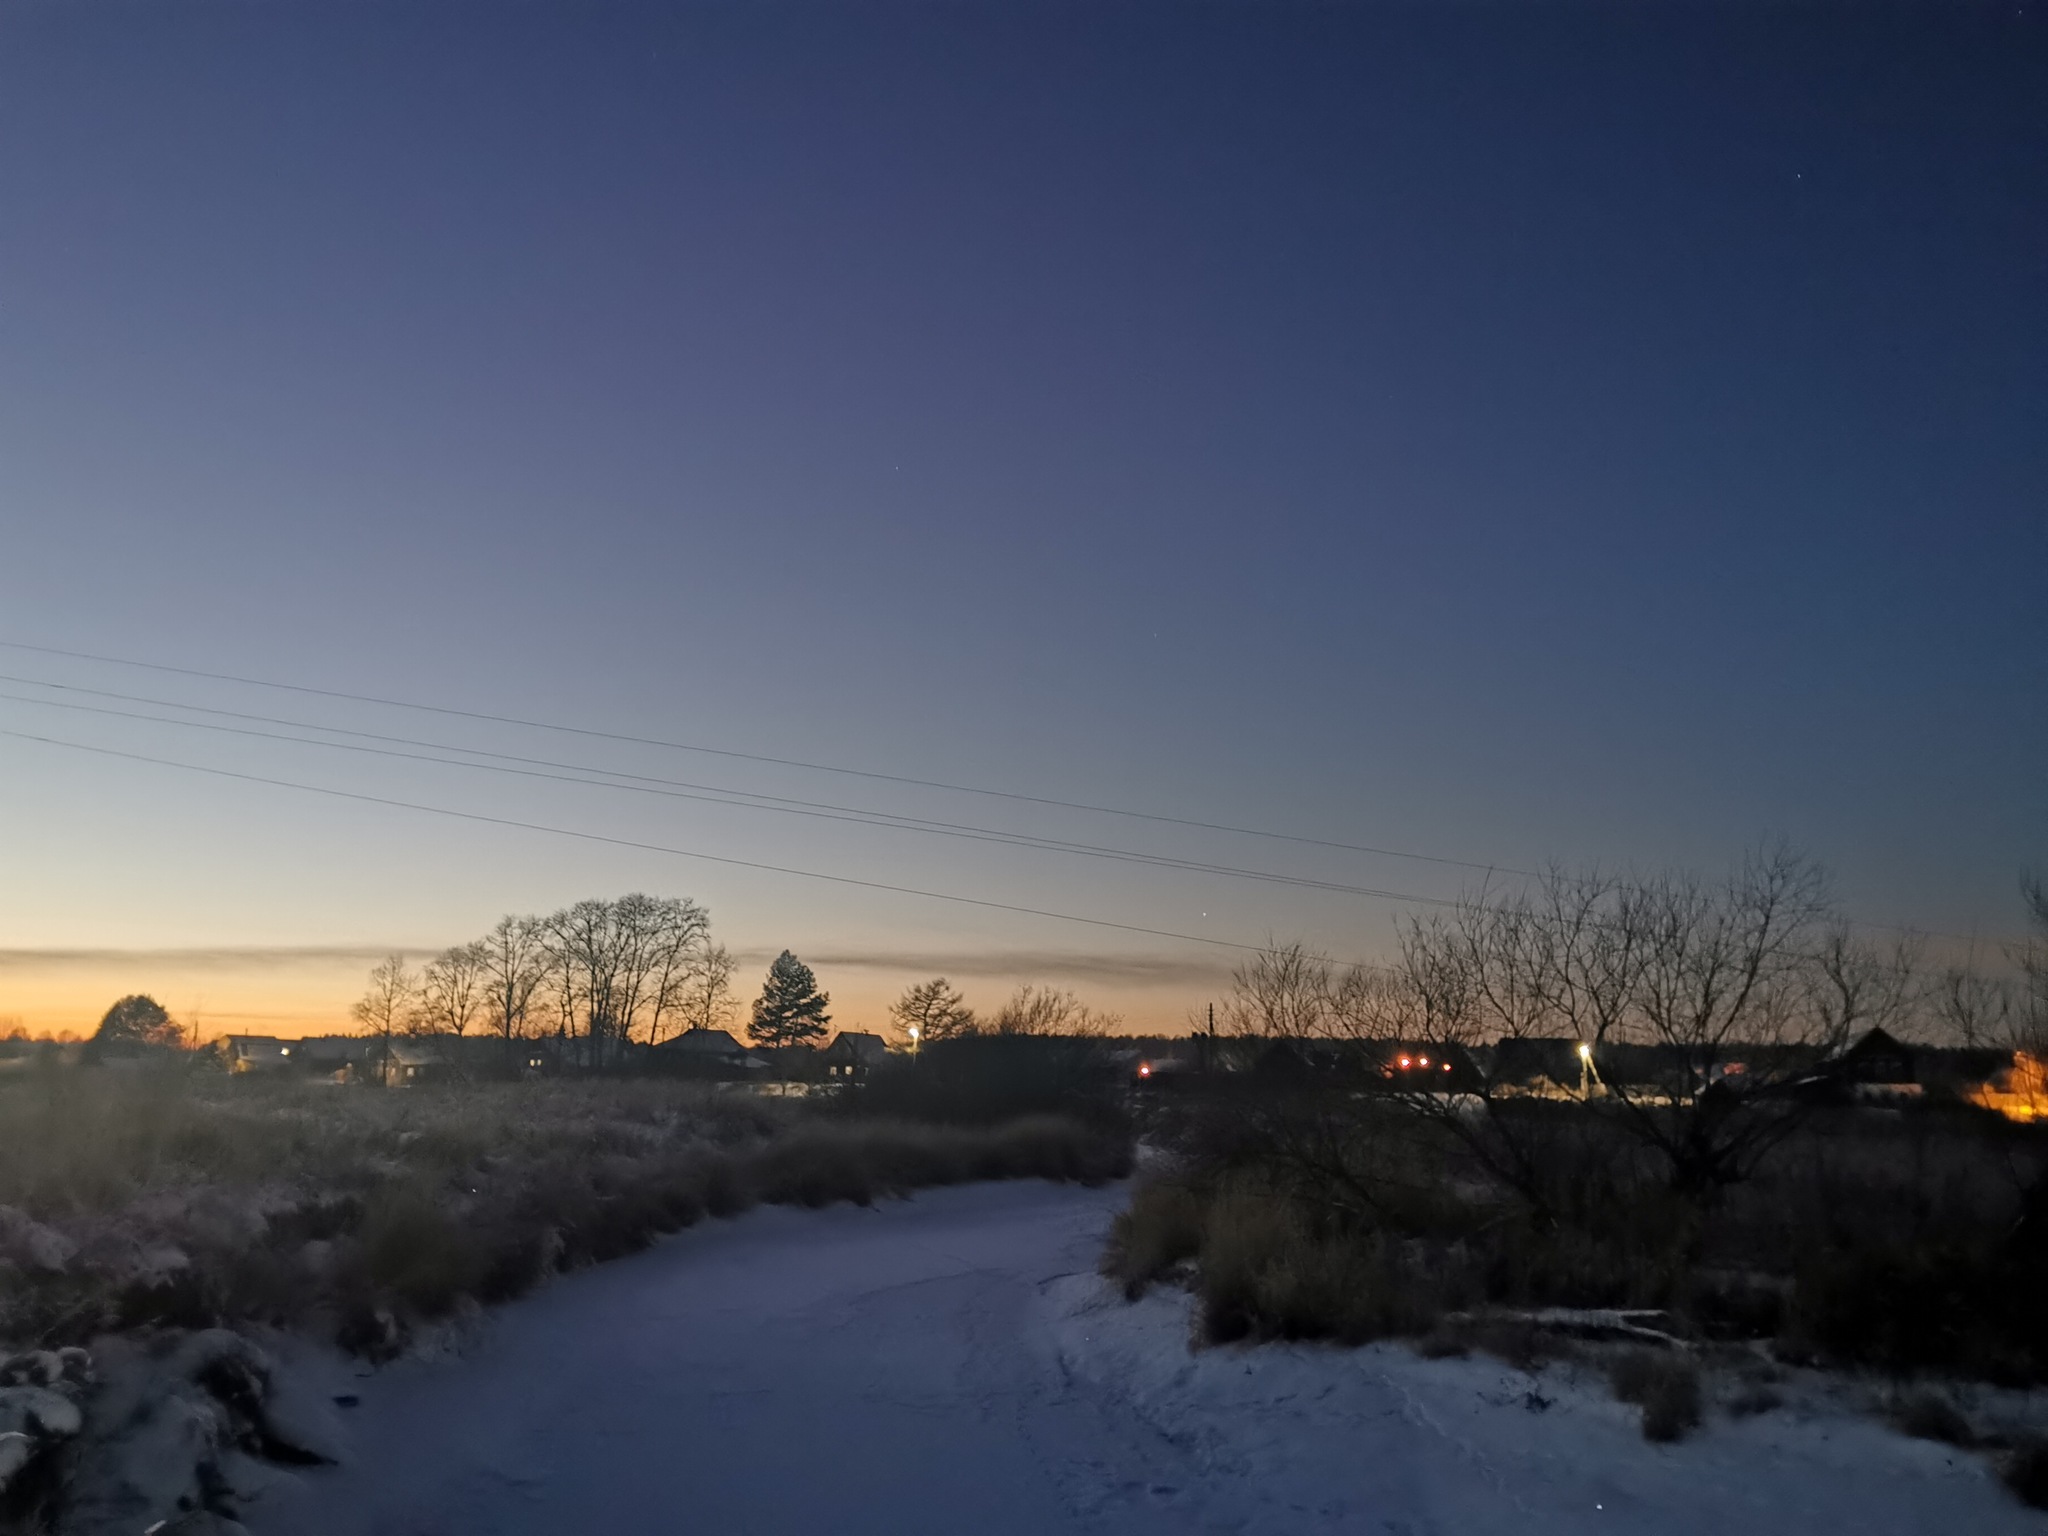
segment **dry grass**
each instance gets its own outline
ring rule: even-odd
[[[659,1080],[478,1084],[395,1091],[194,1075],[75,1071],[0,1083],[0,1342],[65,1342],[113,1328],[251,1321],[323,1326],[361,1349],[393,1348],[411,1321],[518,1295],[550,1273],[637,1251],[662,1234],[763,1202],[817,1206],[978,1179],[1033,1177],[1099,1182],[1129,1171],[1125,1139],[1050,1116],[982,1129],[819,1119],[796,1105]]]
[[[1844,1109],[1801,1120],[1754,1177],[1708,1199],[1681,1199],[1638,1145],[1598,1109],[1533,1102],[1507,1107],[1496,1139],[1473,1138],[1395,1105],[1249,1078],[1222,1082],[1159,1113],[1147,1133],[1175,1153],[1179,1177],[1205,1206],[1246,1180],[1268,1190],[1289,1213],[1248,1236],[1291,1250],[1292,1296],[1270,1275],[1248,1302],[1247,1259],[1232,1256],[1214,1319],[1225,1328],[1305,1330],[1300,1310],[1320,1288],[1313,1275],[1350,1266],[1377,1297],[1411,1290],[1427,1312],[1617,1307],[1665,1312],[1694,1341],[1768,1341],[1785,1361],[1874,1370],[1905,1379],[1937,1373],[2024,1387],[2048,1375],[2048,1133],[1971,1113],[1876,1115]],[[1320,1327],[1326,1337],[1359,1332],[1356,1301],[1346,1300]],[[1534,1171],[1511,1181],[1497,1170],[1510,1149]]]
[[[1151,1284],[1200,1253],[1202,1230],[1202,1204],[1196,1191],[1177,1181],[1155,1180],[1139,1185],[1128,1208],[1116,1217],[1101,1264],[1102,1273],[1120,1282],[1127,1300],[1137,1300]]]
[[[1204,1338],[1213,1344],[1242,1339],[1329,1339],[1355,1344],[1386,1337],[1427,1332],[1441,1312],[1439,1289],[1430,1276],[1414,1268],[1402,1246],[1378,1237],[1319,1225],[1306,1207],[1269,1187],[1244,1180],[1207,1191],[1171,1180],[1143,1185],[1113,1230],[1102,1268],[1134,1298],[1148,1284],[1190,1257],[1197,1260],[1195,1275]]]

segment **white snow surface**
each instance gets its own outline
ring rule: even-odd
[[[569,1278],[495,1315],[462,1353],[360,1375],[335,1360],[302,1355],[293,1369],[334,1392],[357,1392],[347,1464],[283,1479],[261,1494],[246,1518],[258,1536],[551,1536],[571,1532],[713,1532],[744,1536],[1058,1536],[1062,1533],[1517,1533],[1629,1532],[1661,1536],[2048,1532],[2048,1521],[2010,1500],[1980,1460],[1826,1407],[1733,1420],[1720,1415],[1676,1447],[1644,1443],[1633,1411],[1563,1370],[1534,1378],[1481,1358],[1426,1361],[1395,1345],[1348,1351],[1302,1346],[1189,1350],[1188,1297],[1168,1290],[1128,1305],[1093,1274],[1104,1232],[1125,1191],[1019,1184],[942,1190],[874,1210],[762,1211],[689,1231],[640,1256]]]

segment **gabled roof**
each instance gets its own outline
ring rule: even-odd
[[[880,1036],[871,1032],[857,1031],[841,1031],[824,1051],[827,1056],[846,1057],[865,1065],[878,1065],[886,1061],[889,1053],[887,1042]]]
[[[660,1049],[692,1054],[738,1057],[745,1055],[745,1048],[726,1030],[693,1028],[661,1043]]]

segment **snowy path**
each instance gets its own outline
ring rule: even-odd
[[[1104,1484],[1135,1466],[1142,1476],[1172,1464],[1172,1448],[1064,1380],[1044,1329],[1033,1327],[1046,1283],[1063,1272],[1092,1270],[1103,1228],[1122,1193],[1022,1184],[942,1191],[876,1210],[760,1211],[733,1223],[709,1223],[638,1257],[573,1277],[500,1315],[483,1347],[462,1361],[405,1365],[355,1384],[354,1462],[259,1504],[250,1521],[259,1532],[457,1536],[571,1532],[888,1533],[892,1536],[1186,1530],[1168,1499]]]
[[[1485,1361],[1423,1362],[1399,1349],[1186,1352],[1185,1297],[1159,1294],[1134,1307],[1109,1298],[1092,1273],[1102,1233],[1123,1194],[1030,1184],[946,1190],[875,1210],[767,1211],[698,1228],[635,1258],[567,1279],[497,1316],[463,1359],[409,1363],[334,1388],[359,1392],[351,1464],[286,1482],[249,1512],[258,1536],[505,1536],[706,1532],[746,1536],[1059,1536],[1063,1533],[1366,1532],[1398,1536],[1497,1532],[1777,1533],[2048,1532],[2048,1522],[2015,1506],[1969,1458],[1849,1419],[1720,1421],[1680,1448],[1648,1447],[1605,1393],[1546,1378],[1535,1410],[1528,1379]]]

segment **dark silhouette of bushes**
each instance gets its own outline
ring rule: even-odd
[[[1120,1130],[1127,1125],[1120,1072],[1099,1040],[1066,1036],[982,1034],[943,1040],[924,1047],[916,1056],[895,1059],[838,1102],[844,1114],[894,1118],[964,1125],[990,1125],[1027,1116],[1057,1114]]]
[[[1131,1296],[1188,1261],[1210,1338],[1421,1336],[1440,1312],[1631,1307],[1667,1313],[1673,1330],[1700,1341],[1768,1340],[1782,1359],[1910,1375],[1945,1371],[2014,1386],[2048,1382],[2048,1258],[2029,1221],[2048,1162],[2048,1136],[1982,1116],[1831,1111],[1809,1117],[1755,1176],[1705,1204],[1676,1195],[1655,1162],[1578,1105],[1533,1103],[1518,1136],[1560,1193],[1536,1205],[1493,1178],[1463,1140],[1398,1107],[1297,1083],[1263,1084],[1247,1079],[1222,1082],[1156,1112],[1147,1133],[1174,1153],[1173,1176],[1142,1185],[1116,1228],[1104,1265]]]

